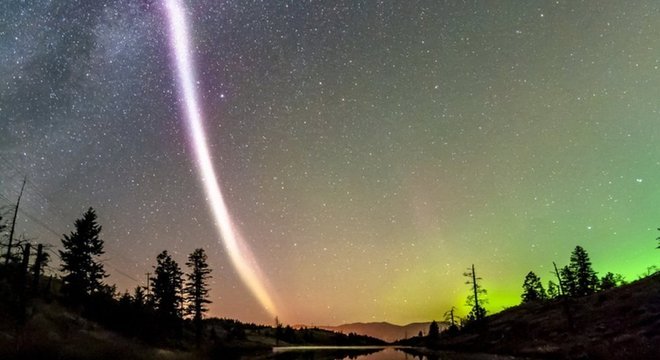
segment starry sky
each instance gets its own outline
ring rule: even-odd
[[[231,213],[266,276],[282,322],[315,325],[362,321],[388,321],[401,324],[440,318],[453,305],[464,315],[467,290],[462,273],[473,263],[489,295],[488,309],[493,312],[518,303],[525,274],[532,269],[548,282],[553,261],[564,266],[576,244],[586,248],[598,273],[617,272],[632,280],[658,261],[655,238],[660,221],[660,3],[654,0],[625,3],[615,1],[298,1],[188,0],[187,7],[198,90],[213,161]],[[122,290],[145,284],[159,251],[167,249],[182,266],[195,247],[206,249],[213,272],[210,315],[263,323],[274,322],[237,275],[217,234],[185,126],[163,5],[157,0],[31,1],[0,1],[0,203],[6,211],[16,201],[24,174],[28,179],[18,219],[18,234],[59,248],[61,238],[90,205],[97,210],[107,253],[102,258],[113,282]]]

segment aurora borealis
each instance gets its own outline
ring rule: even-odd
[[[657,238],[660,224],[660,100],[660,4],[653,0],[625,3],[611,1],[486,2],[394,1],[235,1],[185,0],[207,140],[227,206],[271,287],[279,318],[286,323],[318,325],[360,321],[412,322],[439,319],[452,305],[466,313],[463,272],[474,263],[491,300],[486,307],[492,312],[518,303],[524,276],[531,269],[548,282],[553,261],[563,266],[577,243],[585,247],[598,273],[617,272],[632,280],[658,261]],[[213,273],[211,315],[272,324],[273,320],[236,274],[216,232],[181,109],[164,8],[160,1],[10,1],[0,3],[0,206],[14,203],[24,175],[29,176],[17,233],[56,246],[89,205],[97,210],[107,253],[105,264],[119,291],[143,285],[159,251],[168,249],[181,265],[194,248],[205,247]]]

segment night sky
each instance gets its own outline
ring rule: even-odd
[[[564,265],[577,244],[588,250],[596,271],[621,273],[632,281],[659,258],[655,239],[660,221],[660,5],[658,1],[302,1],[186,0],[197,81],[210,151],[229,210],[266,277],[283,323],[317,325],[359,321],[388,321],[400,323],[438,319],[453,305],[464,315],[467,290],[462,274],[473,262],[489,294],[490,312],[519,303],[523,278],[531,269],[548,282],[553,261]],[[90,205],[97,210],[107,253],[103,257],[109,278],[121,291],[145,284],[157,254],[166,248],[182,266],[194,248],[206,248],[213,271],[211,315],[270,324],[274,321],[239,278],[216,231],[184,119],[164,8],[158,0],[76,1],[0,1],[0,205],[7,207],[16,201],[24,174],[29,178],[18,218],[18,233],[60,249],[60,239]]]

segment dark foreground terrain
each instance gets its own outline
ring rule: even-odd
[[[623,286],[604,291],[585,297],[573,299],[557,299],[549,302],[531,303],[514,307],[488,317],[485,324],[480,328],[461,332],[453,337],[443,333],[438,340],[430,342],[426,339],[412,340],[413,345],[427,346],[432,349],[444,349],[460,351],[472,351],[544,358],[595,359],[660,359],[660,274],[656,274]]]
[[[25,322],[18,323],[14,313],[5,311],[8,307],[0,308],[0,360],[19,359],[169,359],[176,360],[199,359],[218,359],[235,360],[247,358],[270,358],[271,351],[274,346],[330,345],[338,346],[382,345],[386,343],[377,339],[351,334],[343,334],[315,328],[293,329],[289,327],[276,328],[264,325],[246,324],[233,320],[212,318],[205,321],[205,336],[202,342],[197,344],[190,333],[184,329],[183,334],[176,338],[160,338],[151,334],[139,334],[129,335],[109,328],[82,316],[80,312],[54,301],[44,301],[40,299],[32,299]]]
[[[452,336],[442,333],[439,339],[432,341],[423,337],[410,338],[405,345],[418,347],[413,355],[425,355],[433,358],[444,350],[501,354],[535,358],[601,359],[660,359],[660,273],[620,287],[600,292],[586,297],[520,305],[490,316],[481,327],[464,330]],[[245,354],[269,352],[274,345],[380,345],[379,340],[355,335],[345,335],[319,329],[293,329],[285,327],[278,330],[268,326],[241,323],[233,320],[211,319],[206,322],[207,333],[213,336],[199,346],[190,341],[156,342],[142,340],[140,336],[129,336],[109,329],[54,301],[33,299],[24,322],[19,323],[13,313],[0,308],[0,359],[117,359],[186,359],[209,358],[239,359]]]

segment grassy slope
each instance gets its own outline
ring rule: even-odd
[[[557,358],[648,359],[660,359],[660,273],[624,286],[570,301],[569,308],[574,322],[571,328],[562,302],[527,304],[515,307],[489,317],[487,329],[479,333],[464,333],[452,338],[442,338],[437,347],[447,349]],[[133,339],[128,339],[87,320],[56,304],[38,303],[25,326],[17,332],[11,321],[11,315],[0,310],[0,359],[18,358],[17,353],[23,358],[116,359],[186,359],[196,357],[191,353],[154,348]],[[268,348],[275,344],[269,331],[247,331],[244,342],[232,341],[233,345],[242,348]],[[332,341],[332,333],[314,329],[315,342],[323,343]]]
[[[240,359],[242,355],[260,353],[269,354],[273,346],[282,346],[297,345],[275,340],[275,329],[265,326],[247,325],[231,320],[209,319],[207,325],[208,330],[213,327],[217,336],[216,340],[206,342],[198,349],[189,341],[179,342],[169,349],[156,347],[134,338],[128,338],[86,319],[79,314],[59,304],[55,301],[48,303],[35,299],[30,307],[27,322],[18,328],[15,315],[0,306],[0,359],[6,360],[15,359],[162,359],[182,360],[206,358]],[[333,345],[343,341],[369,341],[369,339],[349,339],[343,335],[320,329],[303,329],[294,337],[299,338],[304,332],[310,341],[304,345]],[[227,328],[238,327],[244,328],[240,337],[230,337]]]
[[[569,301],[568,306],[574,325],[570,326],[564,304],[558,300],[547,303],[538,303],[521,305],[488,317],[488,328],[479,333],[461,334],[453,338],[442,339],[438,345],[442,348],[556,358],[649,359],[660,359],[660,273],[629,284],[586,297]]]
[[[191,354],[173,350],[162,349],[151,347],[133,339],[129,339],[107,330],[95,323],[87,320],[54,303],[48,304],[39,302],[33,307],[34,311],[25,325],[17,330],[11,319],[0,326],[0,359],[102,359],[192,359]]]

